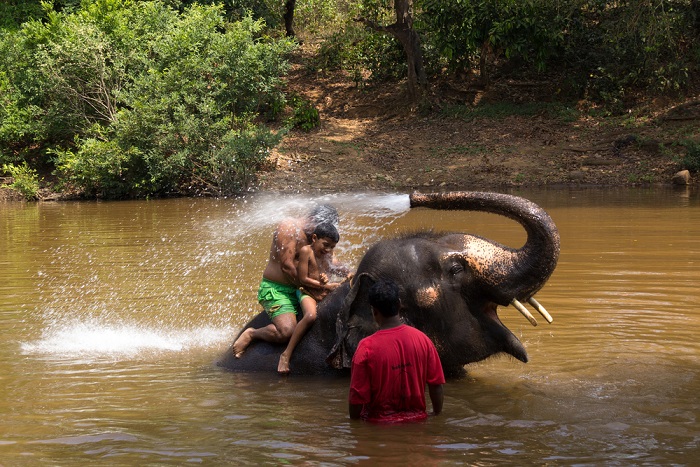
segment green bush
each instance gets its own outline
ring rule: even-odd
[[[438,51],[438,56],[443,60],[441,65],[453,70],[465,70],[474,66],[487,48],[502,54],[507,58],[521,60],[539,70],[544,70],[550,58],[560,50],[563,41],[564,19],[561,6],[547,0],[456,0],[449,2],[438,0],[423,0],[421,14],[417,16],[417,27],[424,31],[427,44]]]
[[[399,79],[405,77],[406,71],[405,55],[401,46],[394,38],[389,35],[368,30],[356,24],[349,24],[343,30],[335,32],[324,39],[320,48],[315,65],[317,69],[344,69],[352,73],[358,83],[363,80],[362,76],[366,74],[369,81],[378,82],[389,79]]]
[[[272,134],[266,127],[250,125],[228,133],[222,140],[223,145],[219,147],[212,147],[210,152],[201,159],[195,168],[192,191],[199,195],[228,196],[238,193],[249,188],[255,179],[255,173],[262,168],[267,165],[270,149],[279,143],[282,133]]]
[[[3,0],[0,4],[0,29],[17,29],[25,21],[29,19],[38,19],[44,16],[44,11],[39,1],[16,0]]]
[[[301,129],[303,131],[308,132],[317,127],[320,123],[320,116],[318,111],[311,102],[297,95],[293,95],[291,98],[291,104],[293,108],[293,115],[291,119],[291,126]]]
[[[49,13],[44,22],[29,21],[18,31],[0,40],[0,52],[11,58],[0,66],[0,136],[0,149],[6,162],[29,160],[55,164],[56,172],[66,188],[88,196],[117,197],[190,193],[197,184],[192,178],[201,172],[203,163],[213,163],[212,154],[236,159],[240,180],[230,176],[220,179],[232,185],[219,189],[228,192],[247,183],[257,163],[246,154],[232,155],[235,150],[264,154],[275,139],[268,128],[249,131],[260,112],[284,106],[281,77],[288,68],[287,58],[294,44],[285,38],[276,40],[263,36],[264,23],[248,17],[234,23],[226,23],[221,6],[193,6],[180,13],[160,1],[100,0],[84,2],[82,8],[72,13]],[[241,161],[251,161],[251,167],[242,167]],[[211,148],[228,148],[225,153]],[[231,144],[233,133],[237,144]]]
[[[29,167],[26,162],[19,165],[5,164],[1,167],[3,171],[10,174],[14,181],[8,185],[3,185],[15,190],[22,194],[27,200],[32,200],[37,198],[39,188],[39,181],[37,172]]]

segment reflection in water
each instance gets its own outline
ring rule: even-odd
[[[558,267],[538,297],[555,319],[534,328],[511,308],[500,308],[500,317],[528,348],[530,364],[499,357],[469,366],[467,378],[447,383],[444,414],[417,425],[382,427],[347,420],[347,380],[231,374],[212,365],[242,325],[258,311],[256,292],[275,223],[289,215],[299,215],[314,202],[331,202],[341,213],[341,240],[336,251],[340,259],[355,265],[367,247],[380,239],[420,228],[472,232],[518,248],[525,235],[514,222],[490,215],[408,209],[407,195],[337,195],[315,198],[256,195],[242,200],[168,200],[110,203],[12,204],[0,207],[0,373],[2,381],[0,463],[14,465],[101,463],[112,465],[205,463],[212,464],[308,463],[330,465],[391,463],[452,464],[692,464],[700,437],[696,403],[700,382],[700,344],[695,340],[700,318],[697,308],[700,253],[700,206],[697,193],[656,190],[585,190],[530,193],[526,196],[546,208],[561,232],[562,250]]]

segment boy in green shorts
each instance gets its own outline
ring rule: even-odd
[[[319,224],[326,223],[337,224],[338,220],[337,210],[330,205],[321,205],[312,210],[305,218],[283,220],[274,232],[269,258],[258,293],[258,298],[273,323],[260,329],[250,328],[243,331],[235,341],[232,349],[236,359],[240,357],[251,342],[257,340],[283,344],[289,341],[297,324],[296,314],[299,307],[297,292],[299,285],[297,274],[297,265],[299,261],[299,252],[304,246],[308,245],[314,231]]]
[[[317,298],[322,299],[326,294],[340,285],[340,283],[329,283],[326,267],[330,262],[334,249],[340,237],[337,230],[331,223],[322,223],[316,227],[310,239],[310,244],[301,248],[297,268],[297,277],[301,287],[297,292],[303,316],[296,326],[285,350],[281,355],[278,366],[278,373],[287,375],[290,371],[289,364],[293,351],[301,339],[316,320],[317,312]],[[306,289],[313,290],[314,296],[310,295]]]

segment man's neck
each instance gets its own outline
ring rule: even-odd
[[[380,330],[384,330],[394,328],[399,326],[403,324],[402,319],[398,316],[387,317],[383,317],[382,322],[378,324],[380,325]]]

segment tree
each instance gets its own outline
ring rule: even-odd
[[[293,28],[293,22],[296,0],[285,0],[285,11],[283,17],[285,25],[285,29],[287,37],[295,37],[295,32]]]
[[[375,21],[362,17],[358,18],[357,21],[361,22],[373,30],[388,33],[397,39],[401,44],[406,55],[408,70],[408,88],[409,96],[412,101],[417,101],[424,93],[427,87],[427,76],[424,65],[423,60],[420,37],[413,27],[413,0],[394,0],[395,23],[390,25],[384,26]]]

